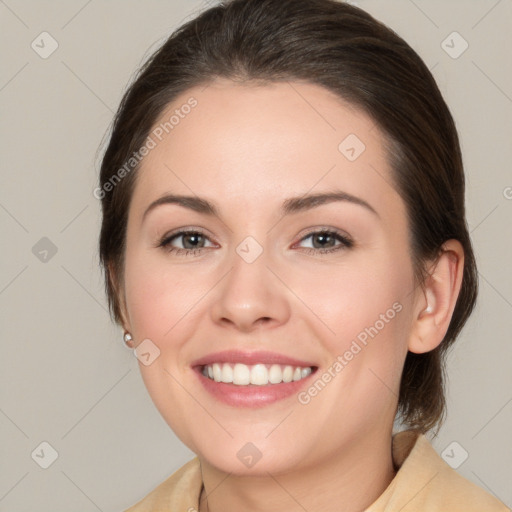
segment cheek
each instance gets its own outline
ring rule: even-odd
[[[184,374],[184,353],[183,348],[192,336],[200,314],[204,314],[197,305],[199,300],[205,293],[206,284],[188,269],[183,271],[177,266],[172,267],[160,256],[135,250],[127,254],[125,266],[125,288],[127,309],[135,341],[150,339],[159,349],[159,355],[147,366],[139,362],[139,369],[145,385],[153,402],[163,417],[174,431],[189,448],[195,449],[186,424],[180,416],[176,414],[176,410],[188,410],[190,406],[190,397],[180,383],[190,376]]]
[[[175,327],[191,308],[202,288],[199,279],[191,278],[189,269],[187,270],[165,264],[165,257],[150,255],[142,252],[127,254],[125,272],[125,288],[127,308],[133,331],[139,337],[161,340],[165,337],[170,336]]]
[[[329,386],[331,398],[326,403],[346,404],[333,415],[342,417],[345,410],[359,410],[359,418],[372,414],[383,415],[390,414],[397,393],[404,359],[406,354],[411,311],[410,306],[413,276],[410,264],[406,258],[401,259],[391,254],[387,257],[373,258],[350,265],[316,271],[314,275],[296,284],[297,293],[322,322],[316,321],[316,338],[321,339],[328,356],[326,367],[334,377],[324,376],[334,383]]]
[[[172,326],[172,313],[166,305],[173,300],[173,294],[177,292],[166,285],[153,271],[144,269],[137,270],[137,267],[127,265],[126,276],[126,302],[133,333],[139,339],[144,338],[159,339],[165,331]]]
[[[326,265],[318,267],[312,272],[301,272],[302,278],[295,277],[290,273],[289,280],[294,280],[293,288],[315,316],[328,328],[323,330],[323,338],[329,345],[329,352],[338,351],[359,335],[363,340],[366,330],[374,326],[380,332],[396,330],[403,333],[402,311],[411,290],[413,281],[410,265],[407,261],[401,261],[391,255],[386,257],[382,256],[378,258],[372,257],[355,259],[339,266]],[[397,314],[398,309],[402,310]]]

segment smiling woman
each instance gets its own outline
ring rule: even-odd
[[[380,511],[507,510],[499,501],[457,474],[435,452],[423,434],[438,427],[444,415],[443,358],[473,309],[476,296],[476,268],[464,212],[464,176],[458,139],[453,120],[430,72],[415,52],[393,32],[357,7],[329,0],[233,0],[209,9],[177,30],[145,64],[121,102],[101,167],[103,221],[99,247],[112,316],[125,330],[125,341],[139,353],[140,371],[151,398],[166,422],[197,456],[142,500],[129,512],[194,510],[215,512],[237,510]],[[159,133],[151,148],[108,192],[104,185]],[[406,430],[393,434],[394,419],[400,419]]]

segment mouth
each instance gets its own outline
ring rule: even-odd
[[[297,394],[310,380],[319,367],[308,362],[275,353],[265,352],[224,351],[201,358],[192,364],[194,370],[205,390],[216,399],[226,404],[236,407],[261,407],[290,397]]]
[[[299,381],[310,375],[316,367],[308,367],[286,365],[272,364],[272,365],[260,363],[253,365],[248,365],[241,363],[213,363],[201,367],[201,372],[203,376],[214,381],[241,386],[255,385],[257,386],[274,385]]]

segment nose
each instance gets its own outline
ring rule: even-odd
[[[277,276],[275,270],[268,267],[269,262],[268,262],[265,251],[254,261],[250,263],[246,261],[236,253],[233,255],[231,268],[215,289],[215,293],[211,298],[212,302],[211,313],[213,322],[220,326],[233,328],[241,332],[250,332],[264,327],[272,328],[286,323],[290,315],[290,299],[289,292]]]

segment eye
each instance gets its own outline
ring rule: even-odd
[[[158,246],[163,248],[169,252],[186,255],[198,255],[203,249],[207,247],[206,242],[212,243],[205,234],[197,230],[183,230],[166,236],[159,242]],[[182,247],[175,247],[177,242]]]
[[[167,251],[178,255],[193,256],[201,254],[204,249],[215,246],[204,233],[198,230],[183,230],[166,235],[161,239],[158,245]],[[309,246],[302,246],[303,250],[308,253],[319,254],[324,254],[351,248],[354,244],[352,240],[345,234],[333,229],[322,228],[322,229],[311,232],[301,239],[298,245],[309,240]]]
[[[332,229],[323,229],[314,231],[303,237],[299,243],[310,239],[309,246],[304,247],[308,253],[318,253],[323,254],[337,251],[351,248],[354,244],[352,240],[347,235]]]

